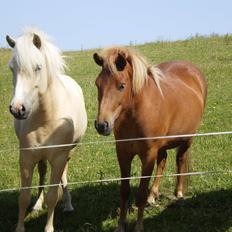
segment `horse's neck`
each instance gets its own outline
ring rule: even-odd
[[[56,79],[50,81],[48,86],[45,92],[40,94],[39,95],[39,104],[37,110],[33,114],[34,119],[35,117],[40,119],[41,123],[45,123],[53,119],[57,106],[57,91],[55,91],[55,86],[59,85],[59,83]]]
[[[143,88],[140,92],[135,95],[131,96],[128,100],[119,117],[118,122],[120,124],[126,124],[129,122],[134,122],[133,127],[136,125],[140,124],[140,121],[144,122],[144,117],[145,117],[150,114],[151,114],[155,111],[160,111],[164,102],[164,100],[158,89],[154,83],[153,84],[153,80],[150,80]]]

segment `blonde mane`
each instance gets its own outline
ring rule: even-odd
[[[50,42],[50,38],[43,32],[35,28],[28,27],[24,29],[22,34],[16,41],[16,45],[14,50],[12,59],[14,59],[18,67],[26,72],[30,75],[35,70],[36,65],[44,60],[46,67],[49,78],[58,77],[59,75],[64,73],[65,66],[65,62],[61,54],[61,51]],[[33,38],[34,34],[38,35],[41,41],[41,46],[39,50],[38,50],[33,43]]]
[[[117,58],[118,54],[120,54],[125,57],[126,60],[131,64],[133,72],[132,83],[132,90],[134,94],[138,93],[143,87],[147,80],[149,75],[152,76],[157,86],[157,87],[163,97],[163,93],[160,85],[160,81],[164,79],[164,75],[160,69],[156,66],[150,64],[143,56],[139,54],[135,51],[131,49],[123,47],[114,47],[112,48],[108,48],[102,51],[101,56],[103,57],[104,61],[104,65],[108,66],[108,67],[113,74],[117,74],[119,72],[118,71],[115,64],[115,59]]]

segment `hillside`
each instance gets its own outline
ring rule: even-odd
[[[191,177],[188,186],[186,200],[183,204],[175,204],[173,197],[175,178],[163,178],[161,185],[163,196],[154,207],[147,207],[144,223],[146,231],[211,231],[232,231],[232,177],[230,173],[218,173],[214,175],[196,176]],[[201,132],[232,131],[232,35],[223,36],[199,37],[183,41],[150,43],[134,47],[142,54],[155,64],[170,60],[189,60],[198,66],[207,78],[208,84],[208,99],[203,121],[199,131]],[[70,186],[76,211],[70,215],[63,215],[61,203],[56,211],[55,226],[59,231],[113,231],[117,223],[119,202],[119,182],[104,184],[82,184]],[[0,189],[18,187],[20,183],[19,178],[17,142],[13,128],[12,118],[8,110],[12,95],[12,77],[7,65],[10,55],[10,50],[0,49],[0,103],[2,111],[0,115]],[[119,169],[115,152],[114,144],[100,144],[81,145],[73,152],[73,156],[70,162],[69,175],[69,182],[119,177]],[[100,137],[94,129],[94,121],[97,110],[97,103],[95,79],[100,69],[95,64],[92,58],[93,50],[70,52],[65,53],[67,63],[69,68],[66,72],[75,79],[83,89],[89,121],[86,136],[82,139],[83,143],[91,141],[102,141],[112,139],[112,137]],[[232,135],[195,138],[191,158],[191,171],[225,171],[231,169],[232,157]],[[17,205],[18,191],[0,193],[0,232],[13,231],[17,220]],[[46,217],[46,209],[38,215],[29,215],[26,226],[34,232],[42,230]],[[175,153],[170,151],[165,174],[175,173]],[[132,176],[140,176],[140,164],[137,158],[133,163]],[[133,195],[131,199],[132,205],[130,216],[130,221],[134,223],[136,212]],[[134,194],[139,181],[132,181]],[[33,184],[37,186],[37,172],[35,172]],[[33,202],[37,192],[33,190]],[[131,223],[129,229],[133,228]]]

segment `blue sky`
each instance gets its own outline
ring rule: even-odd
[[[35,26],[43,30],[54,38],[55,44],[63,50],[76,50],[102,47],[119,44],[122,45],[128,45],[131,41],[138,44],[158,40],[171,40],[184,39],[196,34],[208,35],[212,33],[224,34],[228,33],[232,33],[232,1],[228,0],[150,0],[91,0],[62,0],[42,0],[36,1],[24,0],[16,1],[1,1],[0,28],[0,46],[6,48],[5,35],[9,34],[13,37],[17,37],[21,32],[23,27],[30,25]]]

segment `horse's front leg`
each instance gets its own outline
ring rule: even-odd
[[[51,186],[48,191],[47,196],[47,204],[48,210],[46,227],[45,228],[45,232],[53,232],[54,230],[53,224],[54,212],[55,207],[59,199],[59,186]],[[65,155],[58,154],[56,157],[51,160],[50,159],[51,169],[51,174],[50,183],[51,185],[55,184],[55,185],[60,183],[61,182],[61,178],[64,171],[64,170],[67,160],[68,157]]]
[[[32,182],[33,171],[35,166],[35,164],[34,164],[29,156],[30,156],[29,152],[25,152],[27,153],[21,153],[20,156],[20,165],[21,183],[21,187],[30,187]],[[25,231],[24,222],[25,215],[27,208],[30,203],[31,197],[31,190],[29,189],[21,189],[19,197],[19,213],[18,222],[16,230],[16,232],[23,232]]]
[[[40,160],[38,164],[39,180],[39,185],[42,186],[45,184],[45,179],[47,168],[47,162],[43,160],[41,160],[41,162]],[[39,187],[38,198],[34,206],[33,206],[32,210],[37,211],[42,210],[42,208],[44,201],[44,187]]]
[[[138,214],[136,224],[134,230],[134,232],[142,232],[144,231],[143,224],[143,219],[144,209],[146,205],[147,201],[148,193],[148,187],[150,179],[150,177],[146,178],[142,178],[140,181],[140,183],[136,201],[136,204],[138,208]],[[154,166],[155,160],[157,156],[157,149],[155,148],[148,150],[147,154],[141,155],[140,156],[142,163],[142,176],[151,176]]]
[[[167,157],[167,153],[166,150],[162,150],[158,152],[157,163],[156,176],[152,186],[150,194],[149,194],[147,202],[150,204],[154,204],[156,199],[160,198],[159,197],[159,188],[161,179],[160,175],[162,175],[165,167]]]
[[[130,187],[129,180],[121,180],[120,195],[120,215],[118,223],[118,228],[114,231],[117,232],[124,232],[126,231],[127,219],[128,201],[130,193]],[[131,164],[133,157],[133,156],[126,154],[125,153],[124,149],[122,148],[119,145],[115,148],[117,148],[117,155],[121,173],[121,178],[125,178],[130,176]]]

